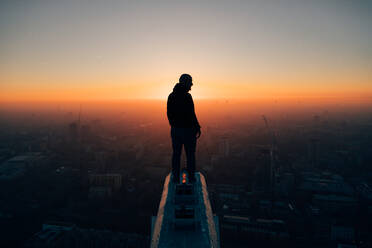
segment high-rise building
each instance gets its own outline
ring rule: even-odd
[[[261,192],[270,192],[272,188],[272,183],[271,156],[270,149],[262,149],[259,154],[258,158],[255,178],[254,185],[253,184],[254,191]]]
[[[219,153],[221,156],[221,157],[225,158],[229,156],[230,154],[230,146],[228,137],[224,136],[222,137],[221,138],[219,144]]]
[[[166,178],[157,216],[152,218],[151,244],[151,248],[186,247],[212,247],[217,248],[220,246],[219,237],[219,229],[218,218],[213,215],[208,195],[207,188],[204,176],[200,173],[195,173],[196,182],[189,185],[186,173],[182,173],[182,184],[174,184],[170,173]]]
[[[308,145],[308,156],[309,162],[312,167],[313,168],[317,168],[319,165],[319,140],[316,138],[311,138]]]
[[[69,124],[69,139],[70,143],[75,144],[78,142],[79,134],[79,128],[78,123],[74,122]]]

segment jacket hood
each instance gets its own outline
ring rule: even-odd
[[[177,94],[183,93],[187,93],[186,89],[184,84],[180,83],[178,83],[174,86],[173,91],[175,93],[179,93]]]

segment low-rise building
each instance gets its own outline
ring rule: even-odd
[[[347,214],[355,213],[357,209],[358,203],[356,199],[352,197],[348,196],[332,195],[325,195],[315,194],[313,197],[312,201],[313,205],[318,206],[323,212],[328,213],[349,213]]]
[[[24,247],[29,248],[74,248],[97,247],[107,247],[130,248],[143,248],[149,246],[149,237],[140,235],[109,231],[110,230],[86,229],[80,228],[71,223],[55,222],[43,224],[42,230],[35,234],[25,243]]]
[[[255,219],[248,217],[224,215],[220,223],[222,229],[226,232],[231,233],[235,235],[246,235],[254,237],[272,239],[285,239],[289,238],[289,233],[288,233],[286,224],[283,220],[271,219]]]
[[[89,189],[89,198],[92,199],[101,199],[110,198],[112,195],[112,188],[108,186],[91,186]]]
[[[47,161],[45,157],[41,153],[37,152],[30,152],[24,154],[15,156],[11,158],[0,164],[0,180],[10,180],[18,177],[24,175],[27,169],[36,166],[44,165]]]
[[[118,190],[121,188],[122,184],[122,175],[117,173],[107,173],[103,174],[89,174],[89,185],[94,186],[105,186],[110,187],[114,190]]]

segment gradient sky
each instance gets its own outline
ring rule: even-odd
[[[195,82],[192,92],[195,98],[233,98],[315,96],[339,96],[372,97],[372,1],[346,0],[279,1],[201,1],[162,1],[150,0],[146,1],[72,0],[45,1],[39,0],[1,0],[0,5],[0,100],[10,101],[31,100],[85,100],[139,98],[166,98],[181,73],[191,73]]]

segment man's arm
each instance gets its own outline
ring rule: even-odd
[[[201,134],[201,127],[196,116],[195,111],[192,95],[191,97],[191,94],[187,94],[189,95],[189,99],[191,108],[190,107],[191,113],[191,117],[192,125],[196,128],[197,134],[196,132],[196,137],[199,138]]]
[[[168,120],[170,125],[172,125],[174,121],[173,122],[174,118],[174,107],[172,103],[171,95],[168,96],[167,105],[167,114]]]

